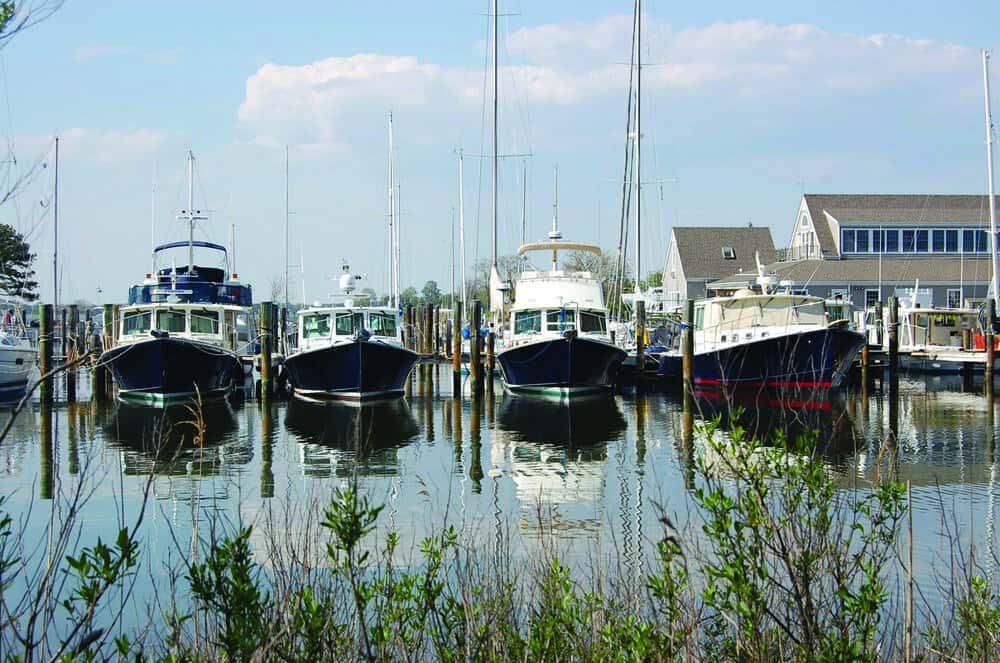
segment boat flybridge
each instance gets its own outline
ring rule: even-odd
[[[525,271],[518,278],[510,314],[509,335],[497,357],[503,382],[510,391],[562,396],[611,391],[626,352],[611,342],[608,332],[608,314],[600,282],[589,272],[571,272],[558,269],[558,251],[582,251],[600,254],[600,248],[592,245],[563,241],[561,233],[554,227],[546,241],[523,244],[518,250],[519,256],[535,251],[551,253],[552,267],[550,271]]]
[[[339,282],[340,290],[339,301],[323,306],[317,305],[298,312],[298,348],[285,359],[284,366],[294,393],[302,397],[319,399],[328,398],[363,401],[403,396],[406,379],[419,357],[417,353],[405,348],[402,341],[398,308],[368,305],[367,296],[356,291],[363,277],[352,273],[348,264],[344,262]]]

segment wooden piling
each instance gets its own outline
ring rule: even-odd
[[[279,351],[282,356],[287,356],[288,352],[287,343],[287,318],[288,312],[286,307],[280,307],[279,334],[279,345],[280,349]]]
[[[407,304],[404,309],[404,343],[407,348],[414,351],[418,351],[415,342],[413,324],[413,305]]]
[[[866,393],[869,382],[869,347],[866,333],[866,338],[865,343],[862,347],[861,352],[861,384],[863,393]]]
[[[876,302],[875,310],[876,318],[876,345],[881,349],[885,349],[884,334],[884,315],[883,304],[881,300]]]
[[[495,332],[491,329],[488,333],[487,337],[486,354],[486,368],[484,376],[484,380],[486,391],[492,395],[493,389],[493,379],[495,364]]]
[[[68,356],[67,333],[67,309],[64,307],[59,310],[58,314],[60,318],[60,357],[64,362]]]
[[[94,364],[92,374],[92,394],[96,400],[103,400],[113,394],[113,388],[108,368],[99,361]],[[111,348],[114,323],[113,305],[104,305],[103,316],[103,326],[99,333],[100,341],[100,346],[93,349],[99,359],[103,351]]]
[[[636,351],[636,377],[637,381],[642,378],[645,360],[644,354],[646,345],[645,340],[646,319],[645,310],[645,301],[640,299],[635,302],[636,308],[636,325],[635,329]]]
[[[694,299],[688,299],[686,303],[682,330],[682,369],[685,406],[690,407],[693,402],[694,388]]]
[[[440,306],[434,306],[432,309],[432,352],[437,358],[440,354],[440,322]]]
[[[462,303],[460,302],[454,307],[452,318],[453,322],[452,327],[452,361],[453,383],[453,398],[460,398],[461,388],[461,351],[462,347],[461,320]]]
[[[65,355],[66,361],[74,360],[80,355],[79,321],[79,310],[77,305],[71,305],[69,308],[69,333],[67,334],[69,343],[69,354]],[[72,370],[66,374],[66,394],[67,402],[72,403],[76,401],[77,382],[78,374],[76,370]]]
[[[424,337],[425,355],[431,355],[434,353],[433,322],[433,305],[427,304],[424,308],[424,318],[423,322],[424,328]]]
[[[39,308],[39,372],[43,377],[53,369],[53,316],[54,312],[52,304],[41,304]],[[52,385],[54,378],[48,378],[41,384],[41,401],[51,404],[53,397],[53,390]]]
[[[899,374],[898,297],[892,296],[889,301],[889,322],[888,327],[889,363],[890,378],[889,389],[890,431],[894,446],[898,432],[898,396]]]
[[[470,383],[473,393],[478,396],[481,392],[483,387],[482,376],[482,370],[480,352],[480,344],[479,331],[482,320],[482,304],[478,301],[476,301],[473,308],[473,316],[470,322],[470,361],[469,365],[470,377]]]
[[[996,308],[995,299],[991,298],[987,300],[987,323],[985,331],[985,340],[986,358],[984,370],[984,384],[988,398],[992,400],[993,388],[994,367],[996,357],[994,333],[996,318]]]
[[[262,401],[268,401],[272,393],[273,384],[272,375],[273,328],[274,306],[272,302],[262,302],[260,306],[260,318],[259,323],[261,344],[260,367],[261,382],[260,397]]]

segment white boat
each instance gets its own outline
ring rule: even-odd
[[[7,400],[19,397],[25,392],[31,375],[36,366],[38,354],[29,337],[23,321],[23,300],[10,297],[0,298],[0,306],[4,309],[0,314],[0,368],[0,400]]]

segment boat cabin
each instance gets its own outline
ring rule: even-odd
[[[696,303],[694,325],[699,338],[695,341],[723,343],[741,341],[796,332],[807,326],[828,326],[830,319],[823,299],[806,295],[786,294],[756,294],[749,290],[742,290],[729,297],[714,298]]]
[[[973,335],[981,335],[979,320],[979,311],[975,309],[951,309],[915,308],[900,311],[900,347],[906,349],[921,348],[929,346],[940,346],[962,348],[965,343],[966,329]]]
[[[241,307],[200,302],[186,303],[164,303],[129,305],[120,310],[118,343],[136,342],[147,339],[151,335],[166,335],[202,341],[233,350],[241,350],[249,343],[252,327],[246,310]]]
[[[375,338],[397,340],[399,336],[398,313],[393,307],[365,307],[361,308],[335,307],[318,308],[314,307],[299,312],[299,348],[303,350],[318,346],[328,345],[332,342],[352,340],[355,336],[364,332]]]

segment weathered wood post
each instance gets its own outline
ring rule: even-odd
[[[68,358],[67,317],[67,309],[63,306],[58,313],[60,317],[60,358],[64,361]]]
[[[44,500],[52,500],[54,492],[53,451],[52,420],[52,403],[43,398],[40,405],[40,419],[39,426],[40,448],[39,488],[40,498]],[[43,393],[45,388],[43,384]]]
[[[414,351],[418,351],[415,341],[413,325],[413,308],[411,304],[407,304],[404,310],[404,330],[405,338],[404,340],[406,347]]]
[[[92,394],[99,400],[109,397],[113,392],[109,368],[98,361],[94,366],[92,377]],[[95,349],[99,358],[102,352],[112,346],[112,341],[114,325],[114,306],[106,303],[103,310],[103,327],[100,333],[101,345]]]
[[[432,309],[432,351],[436,358],[440,353],[440,321],[440,306],[435,305]]]
[[[899,374],[898,301],[898,297],[892,296],[889,301],[889,316],[888,333],[890,381],[889,388],[890,431],[895,445],[898,429],[898,396]]]
[[[876,315],[876,345],[881,349],[885,349],[884,328],[884,315],[883,304],[880,298],[876,303],[875,311]]]
[[[693,408],[694,382],[694,299],[687,299],[682,330],[682,370],[685,408]]]
[[[288,311],[286,307],[281,307],[280,312],[279,330],[280,338],[280,352],[283,357],[288,355],[287,340],[287,319]]]
[[[69,333],[67,334],[69,342],[69,353],[64,355],[66,361],[74,360],[80,355],[79,330],[79,312],[77,304],[69,306]],[[67,402],[71,403],[76,401],[76,395],[78,374],[76,369],[66,373],[66,392]]]
[[[83,348],[85,352],[90,353],[93,349],[93,336],[94,332],[91,311],[88,309],[86,313],[84,328],[84,343]]]
[[[484,375],[484,381],[486,390],[489,394],[493,394],[493,379],[495,363],[495,333],[491,328],[487,336],[486,359],[486,367]]]
[[[635,330],[636,350],[636,377],[637,383],[642,377],[645,364],[644,358],[645,346],[645,331],[646,327],[645,304],[645,300],[639,299],[635,301],[636,311],[636,326]]]
[[[53,385],[54,377],[44,378],[54,368],[53,363],[53,306],[49,304],[41,304],[39,308],[39,370],[44,381],[41,385],[41,401],[51,404],[53,397]]]
[[[427,304],[424,309],[424,333],[425,355],[432,355],[434,352],[434,342],[433,319],[434,309],[432,305]]]
[[[461,320],[462,304],[460,301],[453,311],[452,320],[452,366],[453,388],[453,398],[461,399],[461,353],[462,347]]]
[[[260,370],[261,377],[260,381],[261,385],[261,401],[268,402],[272,393],[272,363],[274,306],[272,302],[262,302],[260,306],[260,319],[259,323],[260,329],[259,333],[261,341]]]
[[[987,302],[987,323],[985,331],[985,339],[986,357],[984,379],[984,384],[988,399],[992,400],[993,392],[993,386],[994,368],[996,356],[994,332],[996,319],[996,308],[995,299],[991,298]]]
[[[473,316],[470,322],[470,382],[473,394],[477,396],[481,393],[483,387],[482,378],[482,370],[480,352],[480,345],[479,330],[481,326],[482,317],[482,306],[480,302],[476,301],[473,308]]]

